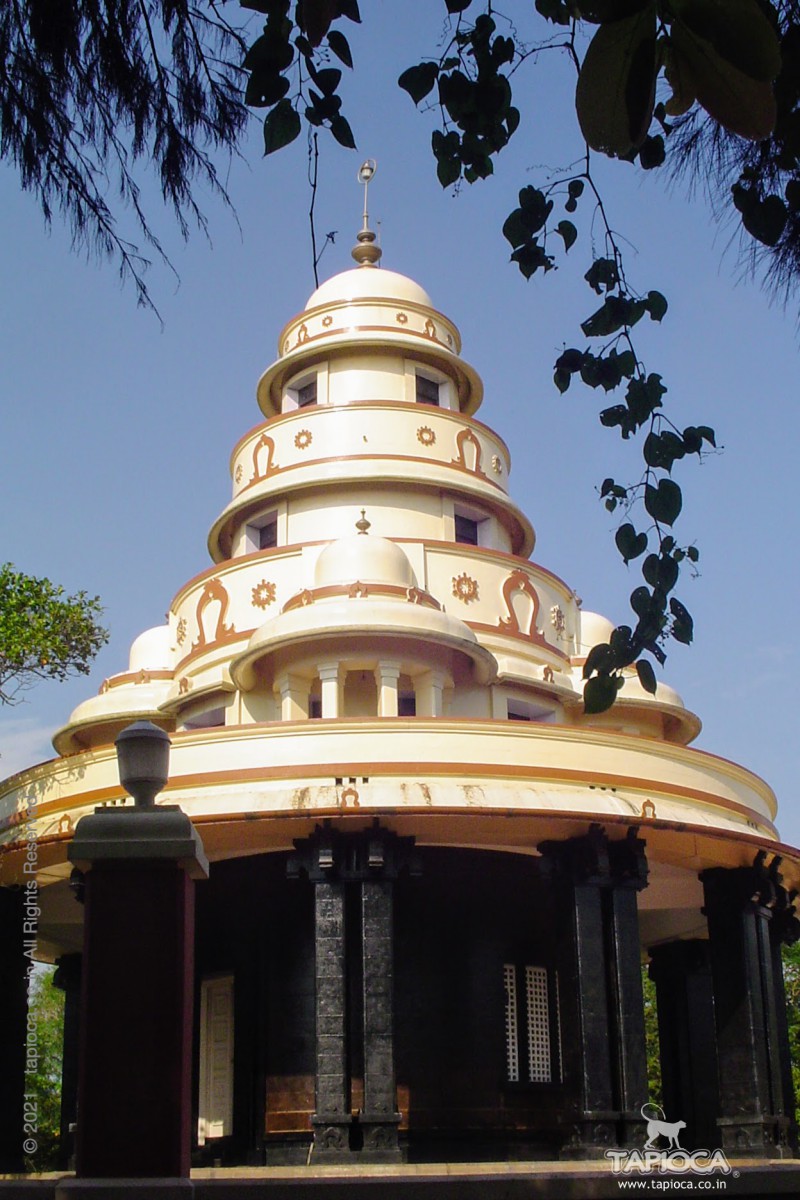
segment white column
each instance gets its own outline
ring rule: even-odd
[[[418,677],[416,684],[417,715],[427,717],[441,717],[443,713],[443,693],[445,685],[445,675],[444,671],[433,669]]]
[[[318,667],[321,689],[321,713],[323,718],[335,718],[341,716],[341,665],[338,661],[321,663]]]
[[[378,693],[378,717],[396,717],[398,713],[398,684],[400,673],[400,662],[380,660],[375,670],[375,676]]]
[[[281,720],[286,721],[305,719],[308,715],[308,702],[310,687],[310,681],[304,677],[287,672],[276,680],[276,690],[280,693],[281,713]]]

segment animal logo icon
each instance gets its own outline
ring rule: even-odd
[[[641,1107],[641,1114],[646,1122],[646,1128],[647,1140],[644,1149],[656,1149],[655,1141],[660,1137],[667,1139],[670,1150],[682,1149],[679,1142],[679,1134],[681,1130],[686,1128],[686,1121],[667,1122],[663,1110],[658,1104],[648,1103]]]

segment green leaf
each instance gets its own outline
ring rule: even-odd
[[[586,52],[576,88],[576,105],[581,131],[590,148],[611,156],[626,156],[642,143],[647,134],[654,108],[656,69],[656,5],[651,2],[643,10],[621,20],[599,26]]]
[[[657,522],[672,526],[680,513],[682,506],[682,495],[680,487],[670,479],[660,479],[656,488],[646,484],[645,491],[645,507],[647,511]]]
[[[669,605],[673,618],[671,633],[676,640],[684,644],[690,644],[693,639],[693,620],[690,614],[677,598],[672,598]]]
[[[314,77],[315,82],[324,96],[331,96],[335,92],[342,77],[342,72],[337,68],[327,68],[315,72]]]
[[[398,85],[410,95],[415,104],[419,104],[434,88],[439,74],[439,66],[433,62],[423,62],[404,71],[398,79]]]
[[[612,258],[599,258],[594,261],[584,277],[588,284],[599,296],[604,291],[609,291],[616,287],[619,282],[619,275],[616,263]]]
[[[264,133],[265,155],[269,155],[291,143],[298,137],[301,131],[301,119],[288,99],[281,99],[269,113],[265,119],[264,126]]]
[[[606,673],[613,667],[613,653],[608,643],[600,643],[591,648],[587,656],[583,669],[583,677],[587,679],[596,672]]]
[[[645,303],[651,319],[657,322],[661,321],[666,313],[668,308],[668,303],[665,297],[659,291],[650,290],[646,298]]]
[[[613,705],[616,698],[620,682],[616,676],[606,675],[599,675],[591,678],[585,683],[583,692],[584,706],[584,713],[588,715],[599,714],[609,710]]]
[[[448,13],[453,14],[459,13],[467,9],[473,0],[445,0]]]
[[[530,233],[528,226],[524,220],[521,208],[517,208],[511,212],[504,223],[502,230],[503,234],[513,248],[521,245],[529,239]]]
[[[673,23],[671,37],[671,52],[678,71],[689,78],[698,101],[714,119],[730,132],[755,141],[768,137],[775,127],[777,109],[772,83],[751,78],[718,54],[711,42],[697,35],[677,18]]]
[[[671,7],[678,20],[701,39],[709,43],[719,57],[739,72],[756,81],[770,82],[778,76],[781,68],[781,51],[775,29],[756,0],[671,0]]]
[[[615,538],[616,545],[626,564],[641,555],[647,549],[648,541],[646,533],[637,533],[632,523],[625,523],[616,531]]]
[[[570,247],[573,245],[577,238],[577,230],[573,223],[565,219],[560,221],[556,227],[556,232],[564,239],[565,251],[569,251]]]
[[[330,30],[328,34],[328,44],[331,50],[336,56],[340,60],[348,67],[352,69],[353,65],[353,61],[351,52],[348,41],[344,34],[337,30]]]
[[[655,673],[652,666],[648,660],[644,659],[638,659],[635,665],[638,677],[642,687],[647,693],[655,695],[657,688],[657,683]]]
[[[647,136],[639,148],[639,161],[643,169],[650,170],[661,166],[665,161],[666,153],[663,135],[659,134],[654,136]]]
[[[562,368],[556,368],[554,375],[554,384],[562,395],[569,388],[571,381],[571,373]]]
[[[762,200],[756,189],[737,183],[732,188],[732,196],[735,206],[741,213],[743,225],[752,236],[768,246],[775,246],[782,236],[788,216],[786,203],[778,195],[768,195]]]
[[[580,7],[580,17],[592,23],[599,23],[616,22],[640,12],[648,4],[648,0],[581,0]]]
[[[571,18],[568,6],[564,0],[535,0],[535,5],[536,9],[541,15],[555,24],[563,26],[568,26],[571,22]]]
[[[350,149],[355,149],[356,145],[354,137],[350,126],[347,120],[341,115],[337,115],[331,121],[330,127],[331,132],[338,143],[344,147]]]
[[[251,107],[265,107],[273,105],[285,96],[290,86],[290,82],[286,77],[271,70],[254,69],[249,77],[245,93],[245,103]]]

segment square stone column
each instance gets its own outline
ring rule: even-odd
[[[712,1149],[718,1142],[717,1118],[719,1110],[719,1100],[713,994],[708,942],[694,939],[658,945],[650,950],[650,976],[656,988],[664,1112],[668,1121],[685,1120],[686,1128],[680,1143],[690,1149]]]
[[[320,679],[321,701],[321,714],[323,718],[335,718],[340,716],[342,708],[341,699],[342,686],[341,667],[339,662],[318,664],[318,674]]]
[[[771,924],[774,912],[788,903],[774,861],[767,869],[764,851],[758,853],[752,867],[714,868],[702,872],[713,981],[720,1092],[719,1130],[723,1149],[740,1154],[768,1157],[791,1156],[793,1116],[787,1109],[788,1042],[782,1029],[780,997],[783,979],[776,988],[776,967]]]
[[[378,693],[378,717],[396,717],[398,713],[398,684],[400,673],[400,663],[396,661],[390,661],[380,660],[375,671],[375,676]]]
[[[400,1161],[397,1132],[401,1116],[397,1109],[393,1027],[394,985],[393,883],[391,879],[364,879],[361,885],[363,967],[364,1075],[364,1107],[359,1119],[363,1134],[363,1155],[374,1161]]]
[[[209,868],[198,836],[187,816],[173,805],[99,810],[79,822],[68,856],[86,875],[76,1158],[77,1179],[60,1185],[59,1199],[94,1196],[102,1179],[109,1195],[127,1186],[130,1180],[146,1180],[147,1195],[155,1198],[190,1192],[191,1090],[195,878],[206,877]]]
[[[318,878],[314,881],[315,893],[316,1062],[316,1110],[313,1118],[314,1134],[314,1158],[332,1161],[349,1158],[351,1117],[347,1046],[344,885],[341,881]]]
[[[23,925],[25,917],[23,888],[4,888],[0,889],[0,1174],[22,1172],[24,1165],[24,1103],[26,1058],[28,969],[33,960],[25,957]]]

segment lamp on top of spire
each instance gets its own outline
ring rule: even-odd
[[[351,252],[352,256],[360,266],[374,266],[380,260],[382,253],[381,247],[375,244],[376,234],[369,228],[368,209],[368,187],[377,169],[377,162],[373,159],[367,159],[360,168],[357,175],[358,181],[364,184],[364,207],[362,228],[357,235],[357,244]]]

